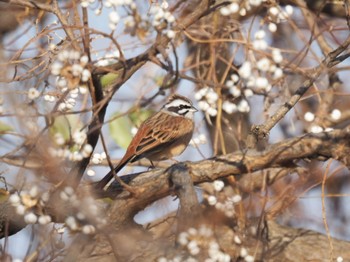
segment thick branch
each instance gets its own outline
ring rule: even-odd
[[[340,161],[349,168],[350,164],[350,127],[340,130],[336,130],[332,132],[316,134],[309,134],[277,143],[271,146],[263,152],[258,152],[254,150],[248,150],[245,152],[237,152],[223,156],[218,157],[197,162],[185,162],[186,166],[190,171],[194,184],[198,184],[233,175],[238,181],[248,173],[273,167],[290,167],[296,160],[305,159],[314,159],[320,157],[324,159],[334,158]],[[132,198],[128,197],[128,192],[124,192],[121,186],[116,182],[109,188],[107,193],[114,195],[119,193],[114,202],[110,211],[111,220],[120,225],[131,219],[136,213],[143,209],[151,203],[171,193],[172,189],[170,178],[175,171],[177,164],[167,169],[157,169],[144,173],[125,176],[121,177],[124,181],[137,188],[138,192],[143,192],[139,198]]]
[[[36,1],[18,0],[0,0],[2,2],[6,2],[15,5],[17,5],[34,9],[37,9],[49,12],[54,13],[52,5],[39,2],[40,1]]]

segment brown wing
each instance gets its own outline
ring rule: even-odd
[[[164,145],[170,144],[183,136],[193,132],[193,123],[189,120],[182,117],[179,117],[164,113],[165,112],[158,112],[155,116],[150,118],[143,123],[139,130],[143,135],[138,142],[135,153],[137,156],[146,157],[150,153],[156,153],[153,151]]]

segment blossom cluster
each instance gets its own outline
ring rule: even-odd
[[[204,87],[195,93],[195,99],[198,100],[198,107],[208,116],[214,117],[218,114],[217,102],[219,97],[217,93],[215,92],[213,88],[209,87]],[[250,108],[248,102],[244,99],[240,99],[237,104],[232,102],[228,100],[225,100],[222,105],[222,109],[226,112],[230,114],[238,111],[241,112],[249,112]],[[234,91],[234,87],[232,83],[232,89],[230,89],[232,93],[238,94],[237,91],[241,94],[238,89]],[[245,92],[248,96],[252,95],[249,90]]]
[[[231,261],[230,255],[227,254],[220,250],[220,247],[217,241],[216,241],[214,233],[211,228],[206,225],[202,224],[197,228],[190,228],[186,231],[179,234],[177,241],[181,246],[186,248],[190,255],[195,256],[199,255],[201,253],[208,257],[205,261],[214,261],[227,262]]]
[[[198,145],[202,144],[206,144],[207,142],[207,138],[205,134],[200,134],[196,137],[193,137],[190,142],[189,145],[196,147]]]
[[[240,195],[226,196],[227,195],[223,192],[224,184],[221,180],[217,180],[212,183],[214,191],[212,194],[205,194],[204,197],[207,201],[208,205],[213,206],[218,210],[222,212],[228,217],[233,217],[235,214],[235,206],[240,202],[241,202],[242,198]]]
[[[198,104],[199,107],[205,114],[213,117],[217,115],[217,101],[219,97],[218,95],[213,88],[209,87],[206,86],[201,89],[195,93],[195,99],[199,101]]]
[[[175,21],[175,17],[168,10],[169,5],[167,1],[163,1],[160,5],[156,3],[153,4],[150,9],[150,14],[154,15],[153,16],[152,26],[158,30],[160,30],[164,33],[165,33],[167,37],[171,39],[175,37],[175,32],[171,29],[173,24]]]
[[[9,196],[9,202],[15,209],[17,214],[24,216],[24,221],[28,224],[33,224],[38,223],[44,225],[50,223],[52,219],[50,216],[40,212],[45,205],[49,199],[49,193],[40,193],[38,186],[34,186],[28,190],[23,190],[20,192],[15,192]]]
[[[234,15],[238,15],[243,17],[247,15],[252,9],[258,7],[268,1],[266,0],[231,0],[230,4],[223,7],[220,10],[221,15],[226,16]],[[267,14],[267,21],[269,21],[268,30],[273,33],[277,31],[277,25],[283,21],[287,20],[293,14],[294,10],[293,6],[287,5],[283,7],[277,5],[275,6],[269,6]]]
[[[247,0],[243,1],[237,0],[231,0],[231,2],[229,5],[225,6],[220,9],[220,13],[224,16],[235,15],[233,14],[238,14],[243,17],[244,16],[253,8],[258,7],[264,2],[268,1],[266,0]]]
[[[107,66],[118,61],[120,57],[120,53],[119,50],[113,51],[115,52],[105,54],[102,58],[99,58],[95,65],[98,66]]]
[[[106,160],[107,156],[105,152],[101,152],[103,153],[94,153],[91,158],[91,163],[97,165],[101,163],[102,163],[103,160]],[[86,172],[87,175],[91,177],[94,176],[95,176],[96,172],[92,168],[88,168]]]
[[[270,22],[268,26],[268,27],[271,32],[275,32],[277,29],[277,24],[281,23],[281,22],[286,20],[294,13],[294,9],[293,6],[289,5],[286,5],[284,8],[280,6],[271,6],[268,10],[267,15],[268,13],[268,17],[267,17]]]
[[[65,219],[65,223],[68,228],[72,231],[77,232],[81,232],[85,234],[94,234],[96,230],[96,226],[102,226],[106,224],[106,220],[99,216],[100,210],[94,199],[90,196],[86,196],[82,198],[80,198],[75,194],[74,189],[70,187],[66,187],[61,191],[60,196],[63,201],[69,202],[69,205],[73,210],[72,214]],[[91,221],[96,224],[97,225],[92,225]]]
[[[95,3],[95,0],[81,0],[81,6],[85,8],[89,7],[91,4]]]
[[[222,108],[226,113],[231,114],[235,112],[245,113],[250,112],[250,107],[247,99],[252,96],[255,92],[260,93],[268,93],[272,88],[272,84],[270,83],[270,79],[277,81],[283,76],[283,71],[280,65],[284,59],[279,48],[274,48],[271,52],[271,58],[263,57],[254,62],[254,63],[248,60],[243,63],[235,73],[231,74],[225,84],[226,88],[222,93],[224,100],[222,104]],[[219,97],[217,93],[213,88],[205,86],[195,93],[195,98],[199,101],[198,106],[205,114],[213,117],[217,115],[218,110],[217,103]],[[267,43],[264,39],[266,33],[262,30],[260,30],[255,33],[255,38],[252,45],[257,49],[267,49]]]
[[[104,4],[105,7],[110,8],[112,7],[114,10],[109,13],[109,26],[111,30],[115,30],[117,26],[118,23],[120,22],[121,18],[118,12],[117,13],[117,8],[122,6],[130,8],[132,10],[136,10],[136,4],[131,0],[107,0]],[[133,16],[127,16],[125,21],[124,22],[125,24],[134,25],[135,23]],[[125,22],[128,21],[127,23]]]
[[[333,128],[329,127],[326,128],[322,127],[313,121],[317,120],[316,119],[316,117],[314,113],[307,111],[304,115],[304,120],[307,122],[311,123],[311,124],[308,129],[309,132],[314,133],[329,132],[334,130]],[[332,110],[329,115],[330,120],[335,122],[342,118],[342,113],[338,108],[337,110],[336,108]]]
[[[64,138],[62,134],[58,132],[54,134],[54,141],[56,145],[55,147],[49,147],[49,152],[53,157],[57,157],[63,159],[67,159],[74,162],[78,162],[85,158],[89,157],[92,153],[93,149],[91,145],[86,143],[87,135],[85,131],[77,129],[73,131],[72,138],[71,136],[72,141],[68,141]]]
[[[116,30],[119,23],[122,22],[127,32],[131,32],[131,36],[136,34],[134,33],[138,31],[142,33],[136,35],[143,38],[146,32],[148,33],[150,26],[161,32],[171,39],[175,37],[175,32],[171,29],[174,22],[175,22],[175,18],[172,13],[168,9],[169,5],[167,1],[163,0],[160,4],[156,2],[152,2],[147,16],[142,15],[138,12],[136,3],[131,0],[107,0],[102,3],[104,7],[113,9],[108,13],[109,23],[109,28],[112,30]],[[92,5],[96,0],[83,0],[81,3],[82,6],[86,8]],[[101,13],[101,8],[95,10],[95,14],[98,15]],[[121,15],[121,13],[126,11],[126,15]]]
[[[86,68],[88,63],[88,57],[79,53],[78,51],[72,50],[61,50],[57,55],[56,61],[52,63],[51,68],[51,74],[56,76],[56,85],[60,92],[65,95],[63,101],[58,106],[58,111],[67,111],[72,109],[76,104],[76,100],[79,94],[86,94],[88,90],[86,84],[91,77],[91,72]],[[54,102],[56,98],[48,95],[43,98],[50,102]]]
[[[101,213],[95,201],[92,197],[87,197],[79,198],[75,193],[73,188],[69,187],[65,187],[60,193],[60,197],[63,201],[67,202],[67,206],[72,209],[74,215],[70,215],[65,219],[65,223],[68,228],[73,231],[78,231],[87,234],[92,234],[96,231],[96,227],[86,222],[93,220],[98,226],[102,226],[106,224],[106,220],[97,215]],[[38,187],[34,186],[29,190],[23,190],[19,193],[14,193],[9,196],[9,201],[19,215],[23,215],[24,221],[28,224],[34,224],[38,223],[44,225],[50,223],[52,220],[51,216],[42,213],[46,204],[49,200],[49,193],[40,193]]]

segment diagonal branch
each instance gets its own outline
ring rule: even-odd
[[[313,69],[313,73],[309,77],[287,102],[282,105],[265,123],[261,125],[257,125],[253,126],[249,135],[247,139],[247,144],[249,148],[255,148],[258,140],[267,138],[271,129],[294,107],[301,98],[309,89],[319,77],[323,71],[325,67],[328,69],[338,64],[348,58],[348,55],[339,56],[350,46],[350,35],[342,45],[330,52],[324,59],[320,65]]]

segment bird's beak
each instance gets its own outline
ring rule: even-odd
[[[196,108],[192,106],[191,111],[193,112],[197,112],[199,110],[197,109]]]

